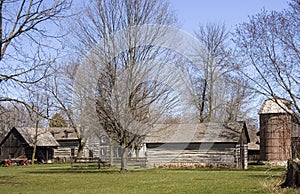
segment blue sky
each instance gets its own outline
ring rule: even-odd
[[[180,23],[183,30],[192,33],[196,30],[200,23],[204,25],[208,22],[217,23],[223,23],[227,26],[228,30],[232,30],[235,26],[235,25],[243,22],[248,21],[248,16],[258,13],[263,9],[280,11],[288,7],[289,0],[170,0],[170,4],[175,11]]]

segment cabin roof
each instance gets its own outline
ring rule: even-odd
[[[37,146],[45,147],[49,147],[53,146],[54,147],[59,146],[59,144],[54,138],[50,132],[43,128],[39,128],[38,130],[37,141]],[[13,129],[17,130],[24,139],[29,146],[33,146],[34,144],[35,128],[26,127],[22,127],[20,128],[13,128],[12,131]]]
[[[77,134],[76,133],[74,129],[73,128],[61,127],[51,127],[47,129],[49,130],[48,131],[53,135],[56,140],[78,140]]]
[[[150,133],[145,139],[145,143],[168,143],[189,142],[193,143],[200,142],[238,142],[241,140],[243,131],[245,133],[246,141],[249,142],[249,136],[244,122],[234,122],[232,123],[210,123],[188,124],[162,124],[154,126],[152,131]]]

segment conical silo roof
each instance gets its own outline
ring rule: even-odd
[[[291,113],[293,112],[291,108],[291,101],[285,99],[279,98],[272,98],[265,100],[265,101],[261,107],[259,111],[259,114],[264,114],[281,113]]]

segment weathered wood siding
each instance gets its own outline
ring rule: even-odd
[[[8,136],[1,146],[1,150],[0,159],[8,159],[18,157],[24,155],[25,155],[25,150],[24,145],[26,145],[26,143],[20,135],[19,133],[16,133],[16,131],[12,131]]]
[[[79,142],[80,144],[79,140],[71,140],[65,139],[67,140],[57,140],[60,145],[60,146],[55,149],[54,150],[54,159],[58,162],[63,162],[70,161],[70,158],[77,155],[78,152]]]
[[[243,146],[243,155],[246,157],[241,157],[241,146],[234,143],[192,143],[188,144],[180,143],[174,143],[166,144],[152,143],[147,145],[147,167],[212,167],[218,167],[241,168],[247,168],[247,164],[244,164],[245,160],[247,161],[247,146]]]

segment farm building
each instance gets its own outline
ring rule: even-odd
[[[267,99],[263,104],[259,112],[260,130],[260,160],[272,164],[281,164],[285,165],[285,162],[298,152],[297,150],[293,152],[292,147],[299,150],[299,126],[293,117],[293,112],[291,108],[291,102],[287,100],[279,98],[273,99]]]
[[[80,140],[77,136],[76,131],[72,128],[39,128],[38,132],[37,157],[38,162],[53,162],[51,161],[63,162],[70,161],[71,157],[76,156],[78,151]],[[0,145],[0,159],[8,159],[13,158],[22,157],[26,158],[30,160],[32,155],[33,149],[33,145],[35,133],[35,128],[24,127],[18,128],[14,128],[5,136]],[[84,148],[83,158],[89,156],[89,149]]]
[[[146,156],[147,154],[147,166],[150,167],[225,167],[247,169],[247,146],[250,140],[245,122],[235,122],[233,123],[212,123],[190,124],[164,124],[155,126],[153,131],[146,137],[145,141],[147,149]]]
[[[249,129],[248,128],[248,132],[250,139],[250,143],[248,143],[248,163],[258,163],[260,160],[260,143],[259,132]]]
[[[63,162],[65,161],[69,161],[71,156],[72,157],[73,157],[77,155],[78,150],[80,142],[80,140],[77,135],[77,134],[73,128],[55,127],[50,127],[52,128],[48,128],[48,130],[59,144],[59,146],[55,149],[54,150],[54,156],[55,160]],[[89,154],[85,154],[83,155],[87,155]]]
[[[112,160],[118,161],[121,159],[121,155],[122,151],[121,150],[121,146],[116,142],[110,139],[106,133],[104,132],[101,133],[91,132],[89,138],[87,139],[86,146],[92,153],[93,156],[96,157],[102,158],[104,160],[109,161],[109,160],[112,154]],[[129,150],[128,159],[132,158],[141,157],[145,157],[146,147],[142,146],[138,153],[138,156],[135,155],[137,154],[135,150]]]
[[[35,132],[35,128],[17,128],[13,127],[0,143],[0,159],[7,159],[26,158],[30,160],[32,157],[34,142]],[[37,145],[36,156],[37,162],[47,162],[53,159],[54,155],[54,149],[58,147],[59,145],[52,135],[48,131],[44,130],[39,130],[37,137]]]

